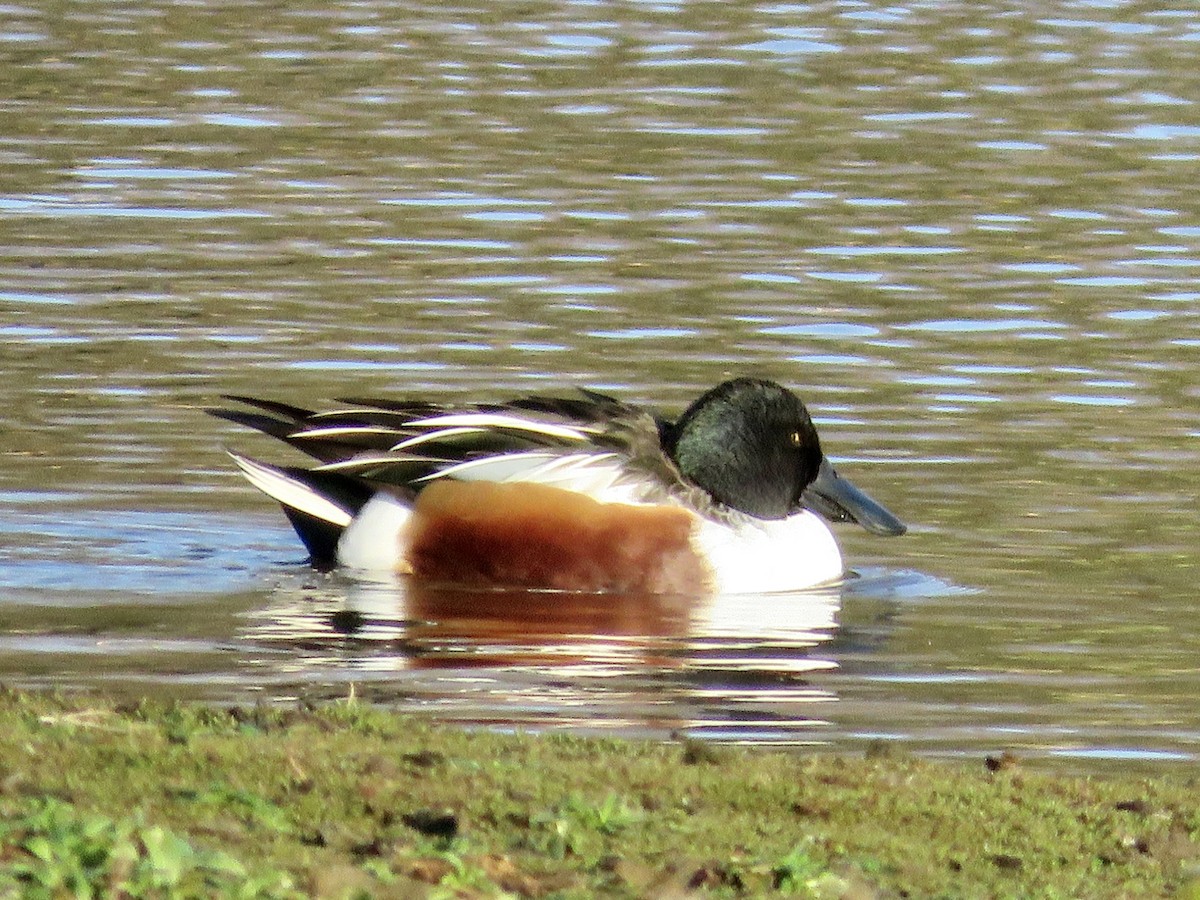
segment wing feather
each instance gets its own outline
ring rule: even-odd
[[[314,518],[343,528],[349,525],[356,511],[337,503],[324,493],[319,492],[309,483],[283,469],[261,463],[248,457],[227,451],[244,475],[254,486],[286,507],[303,513]]]
[[[409,422],[408,426],[413,428],[444,427],[470,427],[484,429],[501,429],[532,433],[571,442],[586,442],[590,436],[600,432],[592,426],[564,425],[538,419],[530,419],[501,413],[485,412],[466,412],[464,413],[450,413]]]
[[[216,409],[211,413],[269,434],[316,458],[321,464],[311,471],[355,478],[367,484],[401,486],[413,491],[437,478],[538,482],[621,502],[658,502],[683,499],[700,500],[662,450],[662,420],[604,394],[583,389],[577,397],[531,396],[500,404],[457,405],[361,398],[345,400],[346,406],[320,412],[239,395],[225,398],[250,406],[253,411]],[[268,494],[286,490],[279,478],[243,465],[243,471]]]

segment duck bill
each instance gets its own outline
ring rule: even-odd
[[[801,494],[800,505],[833,522],[855,522],[873,534],[888,536],[902,535],[907,528],[895,515],[848,480],[839,476],[827,459],[822,459],[817,477]]]

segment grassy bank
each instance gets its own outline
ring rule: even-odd
[[[1029,773],[1009,759],[960,767],[886,755],[864,758],[671,744],[469,733],[347,702],[316,709],[217,709],[194,706],[113,706],[95,699],[0,693],[0,894],[6,895],[261,896],[646,896],[973,897],[1200,896],[1195,878],[1200,798],[1195,782],[1178,777],[1082,779]]]

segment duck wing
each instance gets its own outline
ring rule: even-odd
[[[241,395],[228,395],[223,398],[247,408],[209,408],[211,414],[273,436],[320,462],[313,471],[351,478],[359,482],[418,489],[435,478],[530,481],[637,502],[653,502],[670,498],[691,502],[697,489],[685,481],[663,449],[662,436],[669,423],[645,411],[595,391],[581,390],[578,396],[529,396],[502,403],[462,405],[372,398],[345,398],[337,409],[318,411]]]

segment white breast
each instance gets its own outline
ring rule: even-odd
[[[803,511],[786,519],[766,521],[746,517],[731,525],[704,519],[698,527],[694,539],[698,548],[711,565],[714,577],[714,593],[761,593],[802,590],[835,582],[844,575],[843,560],[835,538],[823,520],[811,512]]]

